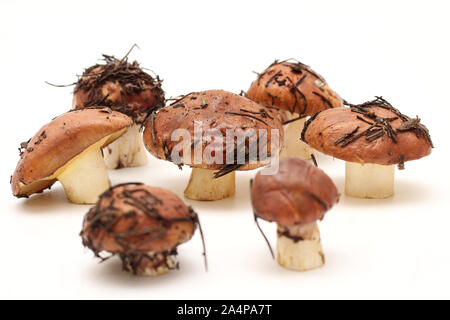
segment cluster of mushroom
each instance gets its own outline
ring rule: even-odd
[[[137,62],[129,63],[126,56],[120,60],[104,54],[104,64],[97,64],[87,69],[75,85],[72,110],[57,117],[43,127],[27,142],[21,144],[19,162],[11,180],[13,194],[18,197],[26,197],[50,187],[57,180],[61,182],[70,201],[79,204],[91,204],[96,202],[99,195],[108,189],[110,185],[107,168],[113,169],[117,168],[144,165],[147,158],[140,128],[145,122],[150,113],[160,109],[164,104],[164,95],[159,78],[155,79],[140,68]]]
[[[320,169],[305,160],[314,159],[313,149],[347,161],[346,172],[346,193],[354,197],[383,198],[393,194],[394,163],[402,169],[405,161],[417,159],[431,153],[432,143],[427,128],[417,119],[408,118],[381,98],[358,105],[350,105],[330,89],[324,78],[302,63],[289,60],[272,63],[251,85],[246,93],[239,95],[221,90],[210,90],[186,94],[167,104],[159,77],[149,75],[135,62],[104,55],[104,64],[97,64],[85,70],[75,86],[72,109],[43,126],[28,142],[21,144],[19,162],[11,179],[13,194],[18,197],[27,197],[51,187],[57,180],[61,183],[70,202],[80,204],[95,204],[85,216],[81,233],[83,244],[103,260],[116,255],[122,260],[124,270],[140,275],[158,275],[179,267],[176,260],[177,246],[191,239],[198,226],[202,236],[198,215],[171,191],[138,183],[125,183],[111,187],[107,169],[140,166],[147,164],[147,151],[157,158],[193,168],[184,195],[187,199],[207,201],[220,200],[235,195],[235,171],[267,167],[270,161],[279,161],[277,172],[269,174],[263,170],[258,172],[251,186],[251,201],[257,226],[258,218],[277,223],[277,260],[283,267],[302,271],[320,267],[325,261],[317,223],[340,198],[333,181]]]

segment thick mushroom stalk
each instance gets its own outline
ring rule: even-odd
[[[306,121],[306,116],[305,118],[299,119],[284,125],[285,141],[284,147],[280,154],[280,159],[291,157],[299,157],[307,160],[311,160],[311,156],[314,152],[312,148],[307,144],[305,142],[301,141],[300,136],[303,129]],[[287,112],[288,116],[288,121],[299,117],[300,115]]]
[[[70,202],[77,204],[91,204],[95,203],[99,195],[109,188],[110,184],[107,170],[100,149],[93,149],[84,153],[78,157],[57,176],[57,178],[61,183]]]
[[[72,159],[55,173],[54,176],[62,185],[65,191],[67,197],[70,202],[76,204],[91,204],[95,203],[100,195],[110,187],[109,175],[105,163],[101,149],[104,145],[108,144],[108,140],[112,141],[122,134],[126,128],[117,133],[106,137],[94,144]]]
[[[145,165],[148,161],[147,153],[143,141],[142,134],[140,130],[141,125],[135,124],[130,127],[126,133],[118,139],[107,146],[103,151],[105,162],[108,169],[115,169],[127,167],[136,167]]]
[[[54,176],[63,186],[67,197],[69,201],[75,204],[91,204],[95,203],[100,195],[110,187],[110,182],[108,173],[102,153],[101,148],[108,143],[108,140],[113,140],[122,134],[125,129],[115,134],[105,137],[85,150],[77,156],[72,159],[64,166],[57,171]]]
[[[296,225],[288,227],[284,227],[278,224],[277,235],[277,260],[280,265],[291,270],[304,271],[320,267],[325,264],[325,260],[321,243],[319,228],[316,222],[311,223]]]
[[[345,181],[345,193],[349,196],[361,198],[365,198],[380,199],[389,197],[394,194],[394,181],[395,165],[382,165],[367,163],[363,164],[352,162],[346,162]]]
[[[191,174],[189,182],[183,194],[188,198],[193,200],[210,201],[221,200],[233,196],[235,193],[235,171],[218,178],[214,177],[215,170],[197,168],[193,168]]]

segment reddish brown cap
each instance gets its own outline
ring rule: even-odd
[[[73,109],[94,108],[98,108],[98,106],[107,106],[114,110],[125,114],[131,117],[135,123],[142,124],[150,113],[159,109],[164,105],[164,92],[161,87],[161,81],[158,76],[154,78],[142,70],[137,62],[129,63],[126,58],[119,60],[112,56],[105,56],[105,64],[98,64],[86,69],[74,88]]]
[[[276,222],[280,225],[287,227],[298,224],[307,224],[323,218],[325,214],[339,199],[339,194],[333,182],[323,171],[304,160],[296,157],[282,159],[279,164],[279,172],[273,175],[263,175],[259,171],[254,180],[251,189],[251,198],[255,216],[271,222]]]
[[[198,222],[197,214],[176,195],[170,191],[161,188],[148,186],[138,183],[128,183],[114,186],[99,196],[98,202],[89,210],[84,219],[81,235],[84,246],[88,247],[97,255],[103,251],[115,254],[122,254],[126,255],[150,252],[155,253],[169,251],[192,238]]]
[[[220,131],[225,140],[228,129],[235,133],[240,132],[244,133],[250,130],[257,130],[258,135],[261,139],[259,130],[266,129],[266,134],[262,140],[256,140],[259,149],[260,143],[264,143],[261,148],[265,147],[269,156],[271,149],[271,129],[277,129],[279,134],[278,144],[281,148],[283,137],[283,133],[281,121],[278,113],[266,108],[255,102],[239,95],[221,90],[211,90],[191,93],[164,108],[148,120],[144,133],[144,142],[148,151],[158,158],[170,161],[173,148],[180,142],[171,140],[172,133],[178,129],[185,129],[189,133],[192,143],[191,158],[194,154],[193,149],[198,143],[202,143],[202,154],[211,143],[207,141],[196,141],[194,134],[194,121],[202,122],[202,136],[205,136],[205,132],[211,129]],[[222,164],[201,162],[197,164],[192,160],[188,165],[194,167],[214,170],[223,168],[226,161],[226,145],[222,149]],[[261,163],[252,164],[247,163],[239,167],[239,170],[250,170],[261,166]]]
[[[353,105],[349,108],[340,108],[321,111],[306,122],[302,135],[302,140],[321,152],[346,161],[361,163],[371,163],[383,165],[401,164],[406,161],[415,160],[430,154],[433,145],[427,128],[421,123],[419,118],[411,118],[401,113],[380,96],[376,100],[367,102],[360,105]]]
[[[27,142],[22,144],[20,159],[11,180],[13,194],[18,197],[25,197],[35,193],[40,192],[49,187],[57,180],[49,178],[59,169],[90,146],[105,138],[104,147],[122,135],[132,125],[132,121],[127,115],[106,109],[91,109],[72,111],[59,116],[44,126]]]
[[[343,100],[329,87],[324,78],[315,72],[308,66],[299,62],[281,61],[283,62],[274,61],[263,73],[259,74],[257,79],[251,85],[247,93],[247,97],[264,105],[273,107],[302,115],[311,115],[319,111],[330,108],[343,107]]]

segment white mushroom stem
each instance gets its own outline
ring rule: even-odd
[[[214,170],[193,168],[191,174],[189,182],[184,192],[185,197],[193,200],[210,201],[225,199],[225,198],[233,196],[235,193],[235,173],[234,171],[226,175],[219,178],[214,178]]]
[[[278,225],[277,236],[277,260],[280,265],[288,269],[299,271],[304,271],[320,267],[325,263],[323,251],[320,238],[320,234],[317,223],[313,222],[308,224],[298,225],[287,227]]]
[[[390,197],[394,194],[394,181],[395,165],[385,165],[371,164],[369,163],[363,164],[351,162],[346,162],[345,185],[345,192],[348,196],[362,198],[371,198],[378,199]]]
[[[94,144],[72,159],[62,167],[55,172],[56,173],[47,179],[56,179],[60,181],[63,186],[67,196],[70,202],[78,204],[93,204],[98,200],[98,196],[110,187],[110,183],[108,174],[104,159],[100,148],[110,141],[113,141],[125,131],[121,130],[102,139]]]
[[[107,169],[100,149],[91,147],[69,162],[60,173],[55,177],[60,181],[63,186],[67,196],[70,202],[78,204],[92,204],[96,202],[99,195],[108,189],[110,185]]]
[[[108,169],[115,169],[127,167],[134,167],[146,165],[148,161],[147,154],[143,141],[142,132],[140,132],[140,125],[135,124],[130,127],[126,133],[103,149],[104,158]]]
[[[283,149],[280,154],[280,159],[291,157],[299,157],[303,159],[310,160],[313,153],[313,149],[307,144],[300,139],[303,128],[306,121],[306,117],[284,125],[285,145]],[[290,120],[298,117],[299,115],[295,113],[293,114],[288,111],[286,120]]]

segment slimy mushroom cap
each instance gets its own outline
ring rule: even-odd
[[[332,180],[320,169],[311,164],[307,161],[296,157],[289,157],[281,160],[279,164],[279,172],[273,175],[263,175],[259,171],[252,184],[251,193],[251,198],[255,216],[271,222],[275,222],[284,227],[288,227],[300,224],[307,224],[323,218],[325,214],[339,199],[339,194]]]
[[[73,109],[94,108],[98,108],[98,106],[107,106],[114,110],[125,114],[131,117],[135,123],[140,124],[144,123],[149,114],[161,108],[164,104],[164,92],[161,87],[161,81],[157,75],[155,79],[150,75],[142,70],[137,62],[129,63],[126,57],[120,60],[112,56],[104,55],[105,64],[97,64],[85,70],[79,81],[77,82],[74,90],[73,105]]]
[[[266,129],[266,134],[262,140],[256,139],[257,146],[256,151],[259,147],[259,143],[264,143],[269,157],[271,149],[271,129],[278,129],[280,146],[283,140],[283,132],[280,117],[272,110],[268,109],[257,103],[239,95],[221,90],[210,90],[202,92],[195,92],[184,96],[170,105],[162,109],[153,117],[148,120],[144,134],[145,145],[149,152],[158,158],[170,161],[173,148],[180,142],[171,140],[172,133],[178,129],[185,129],[189,133],[192,143],[191,157],[194,157],[194,147],[200,142],[202,147],[202,153],[211,142],[205,141],[197,141],[194,135],[194,122],[202,122],[202,137],[207,129],[218,130],[225,139],[228,129],[235,133],[253,129],[259,134],[259,130]],[[191,159],[190,163],[183,163],[195,168],[215,170],[222,169],[226,163],[226,150],[225,143],[222,149],[223,154],[221,163],[208,163],[204,161],[197,163]],[[237,166],[237,170],[250,170],[264,165],[258,162],[254,164],[247,163]],[[236,148],[234,154],[237,155]]]
[[[247,93],[247,97],[264,105],[302,115],[312,115],[317,112],[325,109],[339,107],[343,106],[343,101],[328,85],[324,78],[306,65],[296,61],[285,60],[287,61],[276,61],[269,66],[263,73],[259,74],[257,79],[251,85]]]
[[[419,159],[430,154],[433,145],[427,128],[421,123],[419,118],[411,118],[403,114],[380,96],[376,99],[359,105],[352,105],[348,108],[344,107],[326,110],[318,113],[308,120],[302,133],[302,140],[319,151],[346,161],[358,163],[368,163],[384,165],[402,164],[407,161]]]
[[[138,183],[127,183],[112,187],[101,195],[96,205],[91,208],[84,218],[83,227],[81,234],[84,245],[89,248],[97,255],[103,251],[114,254],[131,255],[151,252],[156,253],[169,252],[176,249],[178,245],[191,239],[196,229],[198,219],[197,214],[176,195],[170,191],[161,188],[148,186]]]

